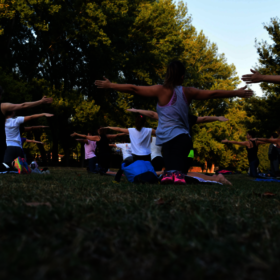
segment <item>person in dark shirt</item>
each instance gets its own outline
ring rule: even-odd
[[[255,132],[253,131],[248,131],[246,135],[247,141],[242,141],[244,142],[238,141],[230,141],[226,139],[221,141],[223,142],[221,143],[228,144],[237,144],[235,145],[245,146],[248,154],[248,158],[250,170],[250,173],[249,173],[251,177],[258,177],[258,174],[257,169],[259,165],[258,152],[258,146],[261,145],[266,144],[266,142],[260,140],[256,140],[252,139],[255,137]]]
[[[107,134],[107,129],[101,128],[100,127],[97,131],[98,135],[92,136],[85,135],[79,134],[75,132],[71,135],[71,137],[75,137],[75,136],[84,138],[92,141],[96,141],[98,152],[97,156],[100,169],[99,172],[101,175],[106,174],[109,168],[111,157],[111,148],[109,145],[109,141],[114,139],[119,136],[127,135],[126,133],[112,134]]]

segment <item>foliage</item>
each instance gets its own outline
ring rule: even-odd
[[[116,186],[110,177],[90,176],[80,169],[60,169],[56,168],[51,170],[51,175],[30,175],[22,179],[22,175],[2,175],[0,183],[0,225],[1,237],[0,241],[1,279],[118,279],[212,279],[275,279],[275,275],[279,275],[278,259],[280,244],[279,239],[280,221],[278,199],[268,199],[257,195],[269,191],[279,195],[279,183],[270,183],[254,182],[246,176],[240,175],[227,177],[233,182],[233,187],[214,185],[191,184],[187,186],[137,185],[124,182]],[[44,203],[37,206],[33,202]]]
[[[261,98],[256,97],[250,100],[247,107],[247,111],[249,115],[255,115],[256,122],[252,124],[258,131],[260,136],[270,137],[272,133],[276,131],[280,126],[279,120],[280,98],[280,85],[269,83],[261,83],[261,87],[265,95]],[[280,57],[280,35],[279,31],[280,27],[280,22],[278,18],[272,18],[270,22],[264,25],[265,29],[268,33],[272,42],[271,44],[265,41],[256,41],[256,45],[257,51],[259,55],[258,63],[255,68],[263,74],[268,75],[280,75],[279,61]]]

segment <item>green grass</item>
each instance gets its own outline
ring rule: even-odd
[[[0,176],[0,279],[155,279],[278,279],[280,274],[279,260],[280,256],[280,200],[279,183],[255,183],[245,175],[227,176],[234,183],[233,187],[214,185],[165,186],[157,185],[136,185],[125,182],[118,185],[112,183],[113,177],[86,174],[82,169],[53,169],[51,175],[34,175],[30,176],[8,175]],[[270,199],[260,197],[254,193],[273,192],[278,196]],[[44,205],[36,207],[26,206],[30,202],[48,202],[52,207]]]

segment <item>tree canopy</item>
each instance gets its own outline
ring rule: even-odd
[[[43,132],[42,139],[48,139],[50,145],[39,149],[42,155],[49,151],[53,152],[53,161],[58,162],[57,154],[62,153],[68,163],[71,154],[77,150],[77,143],[68,137],[73,130],[85,133],[90,129],[100,126],[113,125],[128,127],[134,125],[134,116],[125,110],[132,107],[155,110],[156,100],[116,92],[97,89],[93,82],[105,76],[114,82],[142,85],[162,84],[166,67],[171,60],[178,59],[184,62],[186,69],[186,79],[184,85],[205,89],[236,89],[240,82],[234,65],[228,65],[225,54],[219,54],[218,46],[210,41],[203,32],[197,32],[194,26],[186,4],[182,2],[176,4],[170,0],[18,0],[6,0],[0,7],[0,48],[1,52],[0,71],[1,84],[6,93],[5,99],[16,103],[40,99],[44,95],[52,96],[54,100],[53,106],[46,108],[36,108],[23,113],[28,114],[45,110],[55,114],[55,118],[49,121],[50,129]],[[262,85],[263,90],[267,93],[265,106],[262,99],[256,98],[244,103],[234,99],[199,101],[194,102],[191,106],[192,111],[196,116],[217,115],[227,115],[231,121],[226,124],[211,124],[196,126],[194,133],[194,139],[197,157],[201,162],[205,161],[214,162],[241,170],[248,168],[244,148],[228,148],[220,143],[221,138],[230,137],[235,140],[243,139],[247,128],[258,124],[258,132],[263,133],[275,126],[275,119],[266,115],[273,106],[273,112],[277,112],[279,88],[268,85]],[[279,73],[278,48],[263,42],[258,44],[258,51],[260,55],[260,70],[264,73]],[[279,21],[275,18],[270,24],[265,26],[270,35],[278,42]],[[38,151],[38,147],[30,143],[29,148]],[[149,125],[155,128],[157,123],[149,120]],[[260,120],[265,121],[266,127],[259,126]],[[43,121],[37,121],[33,124],[38,124]]]

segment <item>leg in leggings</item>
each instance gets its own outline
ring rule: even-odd
[[[97,160],[97,158],[95,157],[91,157],[93,158],[88,159],[88,172],[91,173],[95,173],[96,166]]]
[[[271,174],[272,176],[276,177],[279,172],[279,160],[277,159],[275,160],[270,160],[270,164]]]
[[[188,166],[186,162],[186,158],[188,158],[189,153],[192,147],[192,142],[190,137],[186,134],[182,134],[163,144],[163,155],[166,171],[179,171],[185,174],[187,174],[188,170]]]
[[[8,146],[5,152],[4,159],[4,163],[8,164],[9,165],[18,157],[19,157],[23,158],[24,156],[22,149],[22,148],[15,146]]]
[[[104,174],[108,171],[110,163],[111,154],[109,153],[100,153],[98,156],[98,161],[100,168],[100,174]]]
[[[257,159],[249,162],[250,170],[250,176],[253,177],[258,177],[257,168],[259,164],[259,159]]]
[[[152,164],[156,172],[157,171],[162,171],[162,170],[164,166],[164,162],[163,157],[159,156],[155,157],[152,161]]]
[[[118,170],[118,171],[115,177],[115,181],[120,182],[123,172],[122,167]],[[126,166],[131,165],[129,164],[133,163],[133,157],[129,157],[127,158],[123,161],[121,165],[122,165],[124,162]]]

